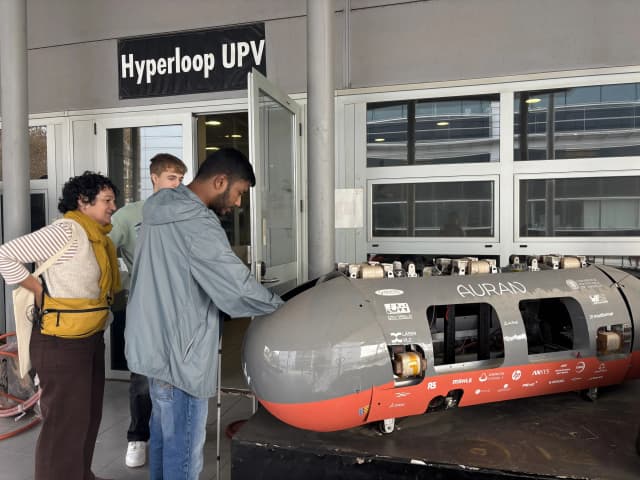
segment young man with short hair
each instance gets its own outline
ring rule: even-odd
[[[241,197],[256,181],[250,162],[242,153],[233,149],[222,149],[210,155],[201,166],[193,182],[188,185],[158,192],[148,199],[143,209],[143,224],[133,269],[132,284],[127,311],[128,321],[125,332],[126,356],[131,370],[149,377],[152,404],[150,451],[150,479],[196,480],[202,468],[209,398],[216,394],[217,380],[218,349],[221,332],[220,310],[232,317],[247,317],[271,313],[282,304],[282,300],[255,280],[248,269],[232,250],[219,218],[241,204]]]
[[[127,434],[128,445],[124,463],[129,467],[134,468],[143,466],[146,462],[146,443],[150,438],[149,425],[152,407],[149,391],[148,379],[144,376],[131,372],[129,389],[130,425]],[[142,212],[145,201],[141,200],[127,204],[116,212],[111,220],[113,226],[110,236],[126,266],[128,274],[132,270],[135,248],[140,227],[142,223]],[[161,153],[154,156],[150,161],[150,175],[154,193],[162,189],[174,188],[181,184],[188,167],[179,158],[167,153]],[[129,291],[129,275],[122,275],[123,288]]]

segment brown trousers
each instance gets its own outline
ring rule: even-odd
[[[90,471],[97,436],[101,420],[105,379],[104,372],[105,364],[103,331],[85,339],[66,339],[43,335],[35,327],[30,344],[30,352],[32,363],[39,377],[42,394],[40,402],[43,419],[42,425],[35,452],[35,480],[94,480],[96,476]]]

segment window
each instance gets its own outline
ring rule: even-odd
[[[527,338],[528,354],[532,355],[586,348],[589,346],[589,339],[584,312],[578,302],[572,298],[567,297],[563,298],[548,298],[519,301],[519,308],[525,327]]]
[[[110,177],[120,192],[117,199],[118,206],[120,207],[128,203],[144,199],[151,195],[153,191],[149,169],[149,160],[158,153],[168,153],[182,159],[182,125],[164,125],[161,126],[116,128],[107,130],[108,160],[108,171]]]
[[[372,184],[372,235],[382,237],[494,237],[493,217],[494,213],[494,181],[460,181],[452,182]]]
[[[640,176],[618,176],[613,177],[560,178],[550,179],[534,179],[520,180],[520,235],[524,237],[625,236],[640,236]]]
[[[47,126],[35,126],[29,128],[29,141],[30,163],[30,179],[47,179]],[[2,165],[2,132],[0,129],[0,182],[3,178]]]
[[[520,92],[515,94],[514,109],[514,157],[515,161],[587,158],[640,156],[640,83],[564,88],[552,90]]]
[[[432,339],[435,365],[447,365],[475,361],[486,361],[496,367],[501,365],[504,357],[504,347],[501,327],[494,308],[486,303],[444,305],[430,306],[427,310],[427,317]]]
[[[31,193],[30,198],[31,233],[43,227],[47,224],[46,205],[46,195],[43,193]],[[2,215],[3,195],[0,193],[0,218]],[[2,227],[2,238],[4,238],[4,230]],[[3,218],[1,224],[4,226]]]
[[[249,135],[248,114],[244,112],[234,112],[232,113],[220,113],[197,116],[198,146],[198,167],[204,162],[207,156],[222,148],[234,148],[249,156]],[[222,225],[226,232],[231,244],[240,258],[247,259],[247,254],[245,250],[239,250],[250,244],[250,191],[242,195],[241,208],[236,208],[229,214],[220,218]]]
[[[494,162],[499,161],[499,100],[497,95],[439,99],[431,100],[415,100],[391,103],[373,103],[367,105],[367,167],[432,164]]]

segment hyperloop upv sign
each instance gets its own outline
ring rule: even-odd
[[[122,39],[118,40],[119,97],[123,99],[190,94],[218,91],[247,89],[247,75],[254,67],[266,76],[266,44],[264,22],[236,27],[222,28]]]

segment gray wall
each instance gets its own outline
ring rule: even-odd
[[[352,13],[352,81],[354,86],[366,86],[492,77],[507,75],[640,64],[640,50],[637,45],[640,38],[640,2],[633,0],[434,0],[380,8],[366,9]]]
[[[640,64],[639,32],[640,10],[638,0],[448,0],[413,1],[351,0],[350,86],[362,87],[501,76],[527,73]],[[125,101],[118,100],[117,38],[262,21],[266,23],[268,77],[280,85],[289,93],[304,92],[306,88],[306,2],[302,0],[185,0],[178,2],[171,0],[28,0],[28,27],[30,112],[38,113],[189,101],[244,96],[244,91]],[[336,0],[336,88],[344,88],[344,0]]]

